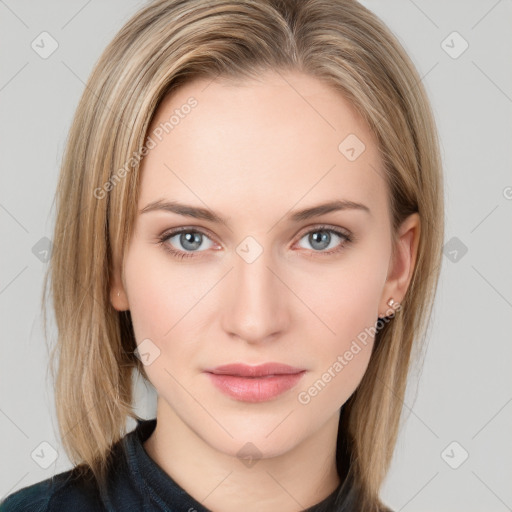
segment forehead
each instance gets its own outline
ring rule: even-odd
[[[216,210],[229,212],[230,206],[256,212],[277,204],[290,207],[300,201],[303,207],[320,200],[342,198],[374,205],[372,209],[386,208],[387,197],[384,175],[375,138],[355,109],[338,91],[314,78],[302,74],[268,72],[256,80],[231,81],[225,80],[195,80],[182,86],[164,99],[156,113],[148,133],[155,144],[143,160],[141,174],[140,207],[153,200],[169,198],[196,203],[201,201]]]

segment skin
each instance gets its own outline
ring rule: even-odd
[[[350,104],[339,93],[316,79],[299,73],[266,72],[258,81],[195,80],[179,88],[161,104],[150,129],[154,129],[194,96],[199,104],[143,158],[138,210],[155,200],[173,200],[209,209],[226,218],[228,226],[164,211],[145,212],[138,216],[123,268],[116,268],[110,298],[116,310],[130,310],[137,342],[149,338],[161,353],[145,370],[158,395],[157,427],[144,446],[150,457],[188,493],[214,511],[302,510],[325,499],[340,483],[334,460],[340,408],[356,389],[366,371],[373,345],[372,338],[308,404],[299,403],[298,394],[311,387],[349,348],[358,335],[389,310],[389,297],[400,303],[407,289],[416,258],[420,224],[418,214],[409,216],[399,229],[395,258],[392,254],[391,220],[382,164],[374,137]],[[203,369],[232,362],[280,362],[308,370],[296,387],[267,402],[250,403],[234,400],[213,387]],[[333,212],[293,224],[286,218],[291,212],[337,198],[366,204],[371,213],[353,209]],[[192,258],[178,260],[158,244],[158,237],[173,228],[185,226],[204,231],[201,246],[195,252],[177,235],[164,242],[178,251],[192,253]],[[330,244],[317,245],[308,235],[323,225],[349,231],[355,238],[350,244],[331,232]],[[352,162],[337,147],[348,134],[355,134],[367,148]],[[250,264],[235,251],[248,235],[255,239],[264,252]],[[248,441],[256,447],[259,455],[249,468],[236,454]],[[339,253],[323,254],[339,247]]]

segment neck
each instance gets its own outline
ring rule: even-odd
[[[191,496],[207,508],[224,512],[258,512],[262,510],[279,510],[283,512],[294,512],[308,508],[322,501],[339,486],[340,481],[336,468],[336,442],[339,417],[336,413],[321,429],[288,452],[277,456],[250,461],[219,451],[203,440],[182,421],[167,404],[162,404],[159,398],[156,429],[143,446],[150,457],[182,488]]]

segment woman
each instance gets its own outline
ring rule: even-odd
[[[417,71],[396,39],[376,16],[353,0],[157,0],[140,10],[119,32],[98,62],[86,86],[72,126],[58,184],[54,249],[48,275],[58,327],[56,401],[60,433],[75,468],[10,495],[0,510],[67,510],[80,505],[81,510],[279,510],[387,511],[378,494],[394,451],[412,348],[421,348],[439,275],[443,229],[442,175],[435,123]],[[146,421],[133,412],[131,379],[139,373],[158,393],[157,417]],[[136,430],[126,433],[127,418],[137,420]]]

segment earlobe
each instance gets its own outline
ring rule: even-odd
[[[123,289],[111,288],[110,298],[112,306],[118,311],[122,311],[129,310],[129,307],[126,295]]]
[[[111,281],[110,288],[110,301],[113,307],[118,311],[122,311],[129,310],[129,305],[127,296],[123,284],[117,271],[115,271]]]
[[[380,306],[380,310],[386,310],[387,301],[392,297],[394,301],[400,303],[405,295],[412,277],[417,258],[421,227],[420,217],[418,213],[413,213],[403,221],[398,231],[396,242],[394,258],[391,263],[386,284],[384,288]]]

